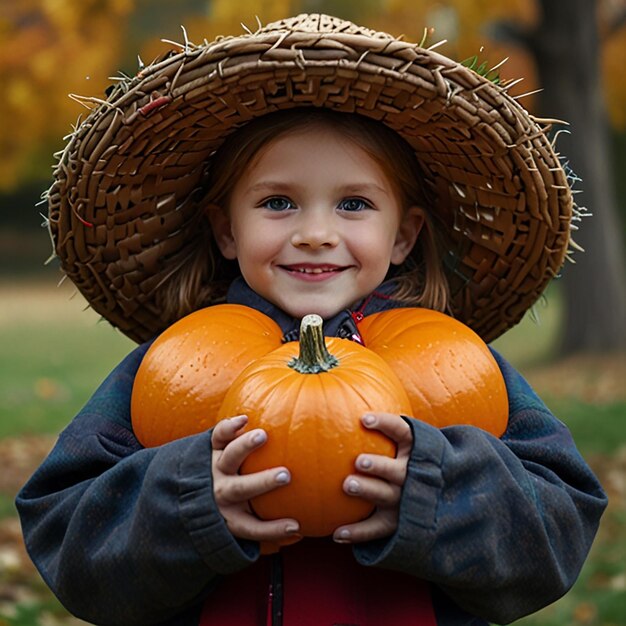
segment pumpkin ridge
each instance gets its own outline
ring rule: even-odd
[[[462,367],[458,367],[458,360],[453,350],[447,349],[447,356],[449,360],[443,359],[453,369],[456,380],[462,379],[470,383],[462,387],[476,389],[479,383],[469,374],[467,369]],[[442,359],[437,359],[433,364],[433,368],[438,380],[447,393],[449,400],[453,403],[456,411],[460,400],[463,401],[464,394],[460,394],[454,391],[446,381],[451,377],[442,373],[440,365]],[[459,417],[472,423],[480,416],[474,414],[466,415],[459,416]],[[482,394],[476,394],[476,397],[483,399]],[[462,397],[459,399],[459,394]]]
[[[417,396],[423,405],[428,406],[430,403],[428,397],[424,393],[424,391],[419,387],[415,386],[411,389],[411,393],[415,396]],[[423,416],[413,415],[413,407],[411,407],[411,415],[406,417],[412,417],[419,420],[424,420]],[[432,424],[435,425],[437,424]]]
[[[339,359],[339,365],[328,374],[327,379],[332,377],[333,385],[324,384],[323,379],[316,379],[317,393],[321,393],[323,400],[323,406],[331,406],[336,414],[354,417],[354,421],[361,434],[363,429],[360,423],[360,416],[356,415],[353,405],[347,401],[347,395],[356,393],[366,407],[369,404],[359,389],[343,377],[343,371],[352,368],[349,358],[347,364],[344,359]],[[352,504],[359,501],[369,508],[370,514],[375,506],[360,497],[348,496],[343,491],[343,477],[333,476],[333,471],[323,465],[319,453],[315,458],[317,476],[322,477],[322,484],[334,485],[335,493],[343,499],[349,498]],[[323,500],[320,487],[316,484],[316,496],[320,504],[318,508],[320,527],[328,527],[328,520],[333,518],[334,510]],[[315,428],[316,450],[323,450],[325,446],[321,431]],[[336,447],[333,451],[334,455],[340,457],[344,456],[342,440],[343,434],[336,442]],[[355,472],[356,453],[346,465],[346,474]],[[341,431],[346,427],[341,424]]]
[[[432,365],[433,370],[437,379],[442,386],[446,393],[450,402],[451,399],[454,404],[456,410],[457,400],[457,395],[446,382],[445,377],[441,372],[440,362],[437,358]],[[429,398],[426,396],[428,404],[432,404]],[[467,416],[461,416],[465,419]],[[451,356],[454,358],[454,355]]]
[[[270,387],[265,387],[265,392],[262,396],[264,406],[279,390],[279,384],[284,384],[284,380],[288,378],[288,374],[284,372],[282,368],[277,367],[275,363],[267,364],[264,368],[259,368],[257,363],[253,362],[240,373],[233,383],[233,387],[239,381],[243,381],[243,385],[238,384],[238,405],[247,405],[250,398],[254,397],[255,401],[258,400],[258,393],[257,384],[251,386],[250,381],[258,378],[261,374],[270,370],[276,372],[277,380],[277,384]],[[220,408],[220,417],[234,417],[222,415],[222,411]],[[242,396],[242,386],[246,394]],[[247,430],[252,427],[249,423]],[[228,403],[224,401],[223,406]],[[263,412],[261,407],[261,413]]]
[[[466,387],[469,388],[477,388],[478,384],[477,380],[471,375],[467,368],[462,367],[458,367],[459,364],[455,358],[453,351],[449,349],[448,352],[450,356],[450,360],[454,367],[454,372],[456,377],[461,378],[469,383]],[[444,387],[448,390],[448,386],[444,383]]]
[[[366,382],[373,382],[376,388],[380,388],[380,378],[376,376],[369,370],[360,370],[359,374]],[[388,364],[378,354],[374,353],[381,360],[376,365],[377,372],[384,375],[389,379],[390,373],[398,379],[400,386],[403,387],[402,383],[394,372],[386,367],[379,367],[380,362],[385,366]],[[369,404],[363,395],[360,388],[357,387],[355,390],[365,403]],[[368,368],[373,369],[370,363]]]
[[[365,405],[369,407],[370,403],[365,396],[359,386],[355,386],[354,389],[355,392]],[[367,372],[360,371],[359,373],[364,379],[375,382],[377,388],[379,388],[379,384],[380,382],[378,378],[371,376]]]
[[[327,484],[328,478],[326,474],[327,468],[322,466],[319,450],[322,450],[323,439],[321,429],[316,427],[314,430],[315,442],[315,449],[317,452],[314,459],[315,465],[315,476],[323,476],[322,480],[312,481],[315,493],[314,495],[315,501],[321,504],[317,509],[319,516],[318,522],[321,522],[320,526],[326,526],[327,522],[326,507],[322,495],[322,484]],[[323,398],[324,406],[334,406],[327,394],[325,385],[320,377],[329,372],[321,372],[318,374],[312,374],[317,378],[313,379],[316,386],[316,396],[321,391]],[[342,367],[338,360],[334,368]],[[324,338],[322,340],[326,347],[326,342]]]

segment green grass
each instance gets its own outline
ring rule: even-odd
[[[504,356],[516,367],[522,369],[532,367],[547,361],[555,354],[559,336],[559,326],[561,314],[561,301],[557,287],[550,287],[543,298],[536,304],[532,311],[526,314],[522,321],[493,342],[492,346]]]
[[[0,492],[0,520],[15,515],[16,511],[14,501],[14,497],[10,495]]]
[[[14,611],[10,614],[4,616],[4,620],[0,617],[0,626],[31,626],[47,624],[62,624],[64,618],[67,614],[65,610],[55,598],[51,597],[43,601],[36,600],[25,602],[15,605]]]
[[[66,289],[57,292],[48,288],[42,290],[39,297],[35,291],[4,288],[1,292],[15,305],[15,312],[7,311],[9,304],[4,301],[4,314],[0,313],[0,373],[0,396],[3,400],[0,404],[0,437],[37,433],[56,433],[68,423],[111,369],[133,348],[134,344],[106,323],[99,323],[98,318],[93,312],[83,312],[84,303],[79,298],[69,299],[70,292]],[[20,301],[24,310],[20,312]]]
[[[0,341],[3,347],[0,359],[0,369],[3,373],[0,383],[0,394],[5,400],[0,406],[0,436],[34,433],[55,433],[66,424],[112,368],[131,347],[129,343],[111,329],[98,326],[92,329],[82,328],[59,328],[52,332],[40,327],[28,327],[15,329],[6,336],[0,333]]]
[[[611,402],[604,404],[591,404],[572,398],[560,398],[544,396],[543,400],[554,414],[567,425],[573,436],[578,447],[584,455],[603,454],[612,454],[626,445],[626,435],[624,427],[624,420],[626,416],[626,402]]]

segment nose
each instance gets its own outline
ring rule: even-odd
[[[292,245],[296,247],[306,247],[311,249],[330,248],[337,246],[340,239],[339,232],[333,224],[332,219],[325,212],[309,211],[311,212],[303,211],[296,224],[291,239]]]

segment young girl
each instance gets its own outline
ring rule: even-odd
[[[297,519],[259,520],[250,512],[249,499],[290,482],[288,466],[241,477],[237,471],[246,457],[268,439],[263,429],[245,430],[246,416],[232,416],[206,432],[146,450],[133,435],[129,411],[133,377],[153,337],[180,316],[224,300],[258,309],[279,322],[286,341],[296,339],[300,316],[315,312],[325,318],[325,333],[359,341],[359,320],[375,311],[417,305],[450,312],[490,341],[519,320],[559,269],[568,246],[572,201],[567,179],[541,125],[495,84],[439,54],[327,16],[312,15],[285,20],[248,35],[185,48],[123,81],[78,128],[61,157],[49,198],[51,232],[63,267],[97,311],[142,345],[118,366],[60,437],[52,453],[17,497],[27,548],[44,579],[71,612],[95,624],[244,624],[474,625],[509,622],[553,602],[573,584],[584,561],[606,502],[602,489],[577,452],[569,434],[509,364],[496,354],[509,394],[509,425],[501,440],[469,425],[436,429],[411,416],[363,415],[363,427],[379,430],[397,443],[396,459],[360,454],[344,484],[345,493],[372,501],[377,509],[367,520],[337,528],[331,538],[301,539]],[[294,542],[274,555],[259,554],[264,541]]]

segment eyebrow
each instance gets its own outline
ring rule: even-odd
[[[343,194],[358,193],[370,193],[375,192],[390,195],[389,191],[374,183],[367,183],[352,183],[338,187],[337,191]],[[249,192],[264,191],[262,190],[275,191],[283,191],[292,189],[298,186],[287,182],[273,181],[262,181],[249,188]]]

